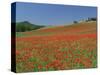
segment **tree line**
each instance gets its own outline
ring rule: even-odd
[[[85,22],[96,21],[97,21],[97,18],[95,17],[91,17],[93,18],[88,17],[85,21],[84,19]],[[76,23],[80,23],[77,21],[73,21],[74,25]]]

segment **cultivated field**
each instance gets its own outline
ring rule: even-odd
[[[93,68],[97,67],[97,37],[96,26],[96,22],[85,22],[83,23],[79,23],[67,26],[68,25],[62,26],[58,26],[47,28],[43,28],[35,30],[24,32],[16,32],[16,37],[17,35],[16,42],[16,68],[17,72],[22,72],[39,71],[44,71],[61,70],[74,69],[89,68]]]

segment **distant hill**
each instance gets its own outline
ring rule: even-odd
[[[38,25],[32,24],[31,23],[27,21],[22,21],[24,22],[17,22],[16,25],[16,32],[22,32],[34,30],[44,27],[46,26],[40,25],[42,26]]]

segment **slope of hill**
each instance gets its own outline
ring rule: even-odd
[[[23,21],[25,22],[20,22],[16,23],[16,32],[23,32],[27,31],[34,30],[44,27],[44,26],[41,25],[41,26],[29,23],[28,21]]]
[[[69,25],[59,26],[52,27],[50,28],[46,27],[39,29],[38,29],[34,31],[35,30],[31,31],[22,33],[20,32],[21,33],[17,33],[23,37],[26,36],[44,36],[49,35],[47,36],[54,35],[62,35],[60,34],[66,35],[79,34],[85,34],[92,33],[96,33],[96,22],[95,21],[93,22],[86,22]]]
[[[41,71],[59,70],[75,69],[92,68],[96,68],[97,66],[97,37],[96,26],[96,22],[85,22],[83,23],[79,23],[67,26],[58,26],[51,28],[44,28],[31,31],[23,32],[17,32],[16,43],[16,66],[17,64],[16,68],[17,72]]]

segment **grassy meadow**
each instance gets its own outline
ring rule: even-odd
[[[47,71],[62,70],[75,69],[92,68],[96,68],[97,66],[97,35],[96,22],[94,21],[92,22],[85,22],[77,23],[70,25],[56,26],[50,27],[46,27],[34,30],[22,32],[16,32],[16,71],[19,72],[30,72],[35,71],[33,72],[42,71]]]

